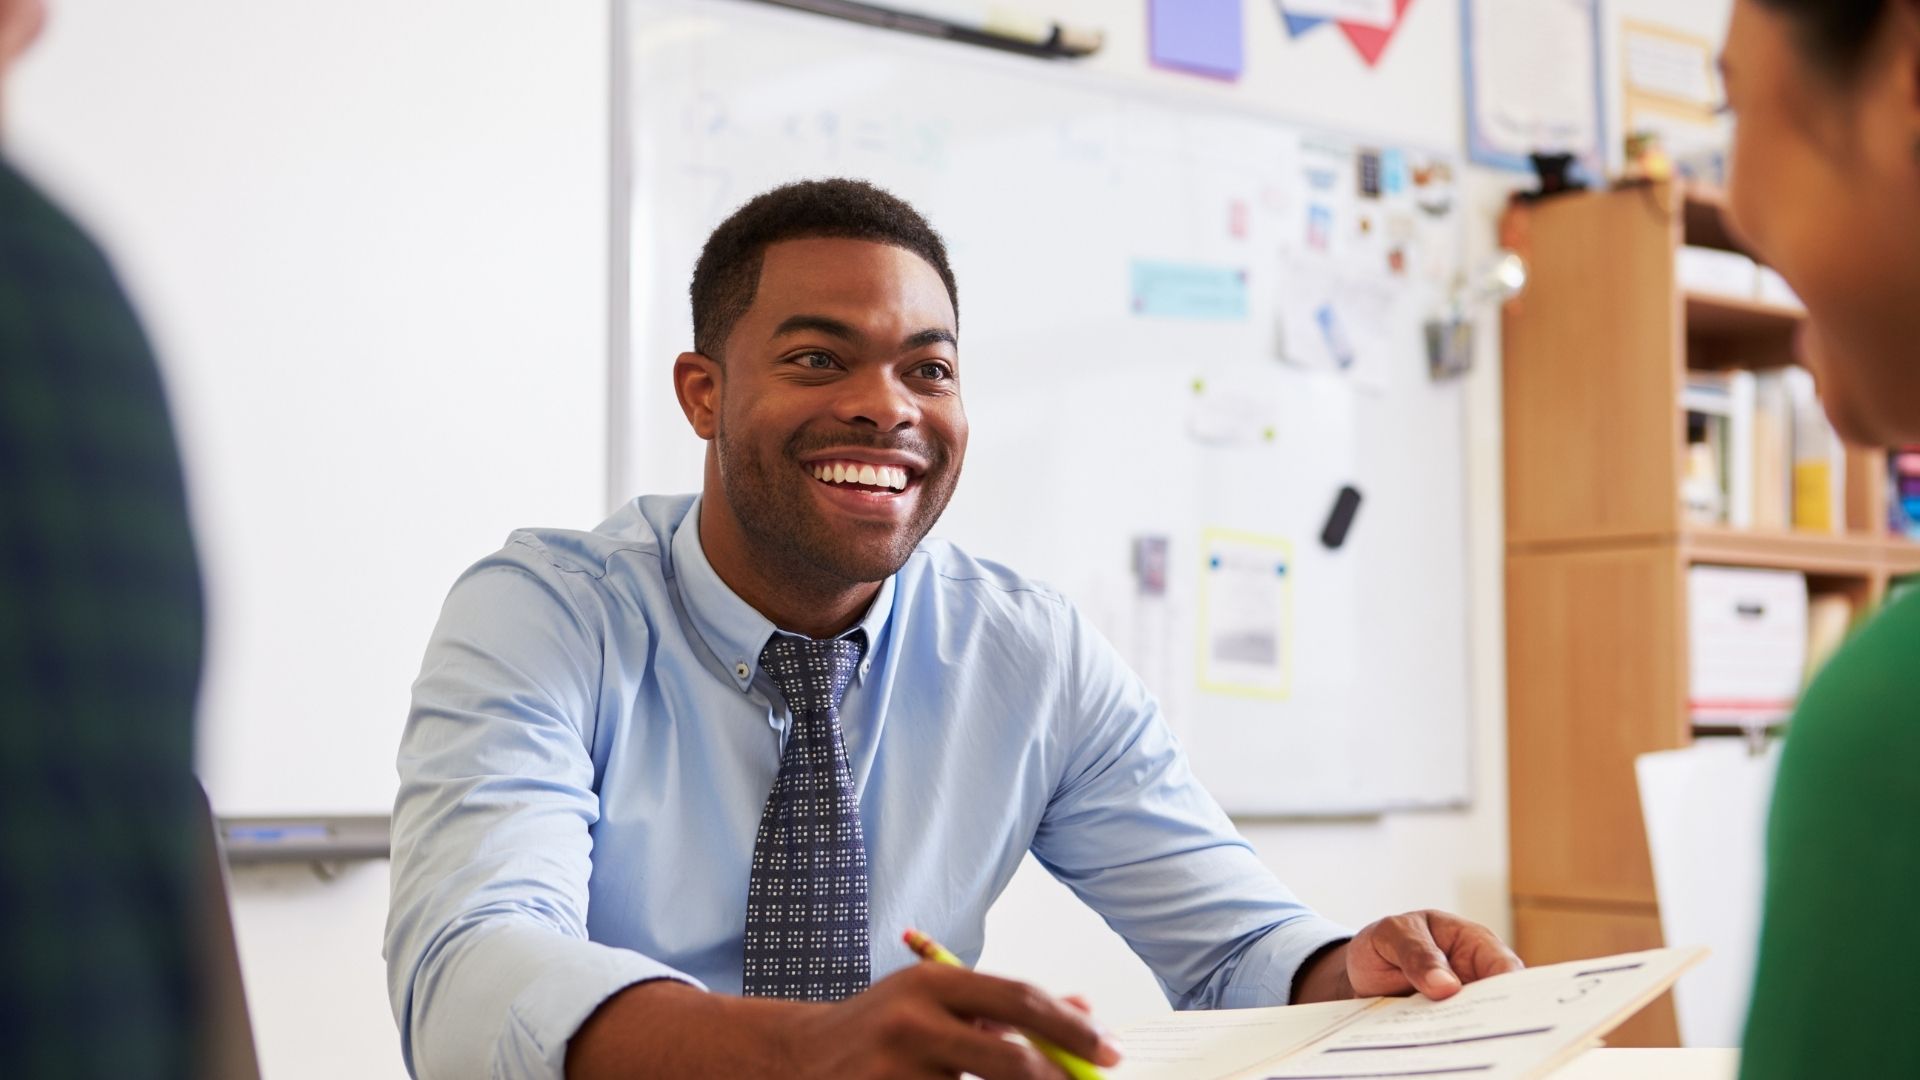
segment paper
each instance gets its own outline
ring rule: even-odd
[[[1719,113],[1723,93],[1713,61],[1713,45],[1704,38],[1645,23],[1626,21],[1621,27],[1624,75],[1622,102],[1626,133],[1657,136],[1679,176],[1716,185],[1724,183],[1726,158],[1731,141],[1731,118]]]
[[[1474,162],[1519,171],[1531,170],[1528,154],[1537,150],[1575,153],[1596,175],[1605,159],[1598,54],[1598,0],[1464,0],[1466,81],[1468,96],[1469,152]]]
[[[1155,65],[1226,79],[1235,79],[1241,74],[1244,62],[1242,0],[1151,0],[1149,15],[1150,60]]]
[[[1200,687],[1212,692],[1284,699],[1290,693],[1292,546],[1284,539],[1222,529],[1204,531],[1200,627]]]
[[[1392,19],[1386,26],[1378,26],[1345,20],[1339,23],[1342,30],[1368,67],[1377,66],[1400,23],[1411,0],[1395,0]]]
[[[1133,1053],[1111,1073],[1113,1080],[1342,1080],[1364,1077],[1470,1075],[1479,1080],[1525,1080],[1545,1076],[1593,1045],[1613,1028],[1655,999],[1706,953],[1698,948],[1654,950],[1524,970],[1472,983],[1446,1002],[1415,998],[1381,998],[1345,1003],[1347,1014],[1322,1005],[1216,1013],[1183,1013],[1118,1031],[1118,1040]],[[1145,1044],[1147,1054],[1136,1061],[1133,1048]]]
[[[1372,1006],[1373,1001],[1364,999],[1284,1007],[1184,1012],[1128,1026],[1118,1035],[1126,1052],[1122,1066],[1108,1070],[1109,1080],[1188,1080],[1237,1074],[1307,1045]]]
[[[1760,754],[1750,753],[1744,738],[1703,739],[1687,749],[1640,755],[1635,765],[1649,845],[1662,931],[1666,940],[1696,942],[1712,949],[1712,956],[1675,989],[1675,1005],[1682,1044],[1691,1047],[1732,1047],[1741,1043],[1757,956],[1764,881],[1764,835],[1781,745],[1776,739]]]
[[[1243,269],[1199,264],[1136,260],[1131,266],[1132,312],[1138,316],[1210,320],[1239,320],[1248,317],[1248,276]]]
[[[1187,417],[1187,428],[1190,438],[1203,445],[1223,447],[1246,447],[1274,444],[1278,438],[1279,408],[1270,391],[1248,380],[1194,379]]]
[[[1622,46],[1625,57],[1626,88],[1630,92],[1660,97],[1679,104],[1710,111],[1719,106],[1719,91],[1714,71],[1712,45],[1704,38],[1681,34],[1651,25],[1629,21],[1622,24]]]
[[[1290,35],[1297,37],[1326,23],[1334,23],[1339,27],[1367,65],[1376,67],[1399,26],[1411,0],[1274,0]]]

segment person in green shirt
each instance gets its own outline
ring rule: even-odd
[[[1920,0],[1735,0],[1723,60],[1728,104],[1738,117],[1729,193],[1737,228],[1755,252],[1794,285],[1810,314],[1804,357],[1820,383],[1823,405],[1842,436],[1865,445],[1920,442]],[[1759,959],[1742,1055],[1741,1077],[1920,1077],[1920,1046],[1901,996],[1920,961],[1920,939],[1901,930],[1920,891],[1920,625],[1920,592],[1893,600],[1846,644],[1807,690],[1785,742],[1769,825],[1768,871]]]

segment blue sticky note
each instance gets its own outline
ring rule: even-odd
[[[1246,272],[1239,268],[1194,264],[1137,260],[1132,265],[1133,314],[1143,316],[1222,321],[1246,319],[1248,314],[1248,282]]]
[[[1149,15],[1150,57],[1154,65],[1226,79],[1237,79],[1244,67],[1242,0],[1150,0]]]

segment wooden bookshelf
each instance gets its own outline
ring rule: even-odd
[[[1506,587],[1511,877],[1517,948],[1528,962],[1545,963],[1661,944],[1657,905],[1634,772],[1638,754],[1686,746],[1694,739],[1688,715],[1687,571],[1701,563],[1805,572],[1812,592],[1845,592],[1863,609],[1879,602],[1894,579],[1920,572],[1920,546],[1888,536],[1884,453],[1866,448],[1848,452],[1846,532],[1752,531],[1689,524],[1680,501],[1686,434],[1680,398],[1688,370],[1791,364],[1804,314],[1797,309],[1683,291],[1675,279],[1676,249],[1684,243],[1741,250],[1720,193],[1663,186],[1567,196],[1511,209],[1502,233],[1529,263],[1529,290],[1505,311],[1503,364],[1507,550]],[[1669,999],[1640,1014],[1609,1040],[1618,1045],[1676,1045],[1677,1030]]]
[[[1804,310],[1751,300],[1745,300],[1703,293],[1688,292],[1683,295],[1685,322],[1689,332],[1716,339],[1757,339],[1771,345],[1790,338],[1805,316]]]

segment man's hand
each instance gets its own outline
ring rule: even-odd
[[[951,1077],[969,1072],[985,1080],[1058,1080],[1065,1074],[1031,1047],[1004,1038],[1001,1031],[1031,1032],[1099,1065],[1116,1065],[1120,1054],[1075,1004],[1059,1001],[1026,984],[926,962],[892,974],[863,993],[831,1006],[710,995],[678,983],[656,981],[629,988],[603,1004],[572,1039],[567,1054],[568,1080],[660,1074],[691,1078],[751,1075],[868,1079]]]
[[[1418,993],[1437,1000],[1455,995],[1463,984],[1524,967],[1520,960],[1493,932],[1481,925],[1441,911],[1420,911],[1379,920],[1365,927],[1353,940],[1316,956],[1296,979],[1295,1003]]]

